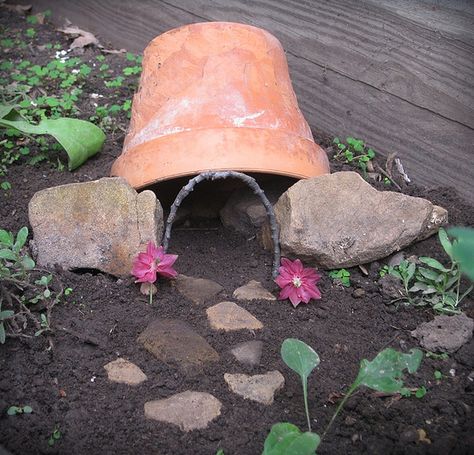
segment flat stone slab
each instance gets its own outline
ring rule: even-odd
[[[247,341],[249,342],[244,342],[237,345],[232,348],[231,352],[237,360],[241,363],[245,365],[251,366],[255,366],[259,365],[262,353],[263,347],[263,341]]]
[[[187,432],[193,430],[206,428],[211,421],[220,415],[222,405],[220,401],[211,394],[203,392],[186,391],[164,399],[156,400],[145,403],[144,408],[145,416],[151,419],[176,425],[183,431]]]
[[[165,363],[170,362],[175,362],[184,369],[194,368],[209,362],[214,362],[219,360],[219,355],[209,344],[204,338],[197,333],[184,321],[171,319],[153,320],[148,326],[138,337],[138,341],[150,352],[157,358]]]
[[[225,301],[211,307],[206,310],[208,320],[212,328],[216,330],[233,331],[246,329],[251,330],[255,330],[263,328],[263,324],[248,311],[234,303]]]
[[[104,366],[104,367],[107,372],[108,378],[111,382],[123,383],[134,386],[140,384],[148,378],[139,367],[133,363],[123,358],[119,358],[109,363]]]
[[[132,267],[133,259],[140,251],[144,251],[149,241],[158,242],[163,230],[163,213],[161,205],[153,192],[147,190],[138,194],[123,178],[104,178],[95,181],[69,184],[45,189],[35,193],[29,204],[29,220],[34,232],[33,248],[38,266],[51,267],[57,264],[66,269],[76,269],[80,268],[95,269],[117,276],[129,277]]]
[[[423,323],[410,333],[412,336],[420,340],[421,346],[430,351],[435,352],[440,352],[453,353],[472,338],[474,326],[474,320],[470,318],[463,313],[451,316],[444,315],[436,316],[431,322]]]
[[[284,386],[284,377],[279,371],[275,370],[261,375],[255,375],[251,376],[244,374],[235,374],[225,373],[224,378],[231,391],[243,397],[266,405],[270,405],[274,402],[274,394]]]
[[[197,278],[187,276],[180,274],[175,281],[175,286],[181,294],[191,300],[195,304],[200,305],[213,298],[223,291],[223,287],[219,284],[209,279]]]
[[[276,297],[266,289],[263,286],[259,281],[251,280],[250,282],[236,289],[233,294],[233,298],[240,300],[265,300],[272,301],[276,300]]]

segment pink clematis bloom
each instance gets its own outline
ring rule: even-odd
[[[279,300],[289,299],[295,308],[301,302],[307,303],[312,299],[321,299],[321,293],[316,284],[322,278],[313,268],[304,268],[299,258],[293,261],[282,257],[278,276],[275,281],[281,289],[279,296]]]
[[[135,282],[148,283],[154,283],[157,278],[157,274],[167,278],[173,278],[177,276],[177,272],[172,267],[178,257],[177,255],[165,254],[162,246],[158,247],[153,242],[149,242],[146,251],[138,254],[133,263],[132,274],[137,278]]]

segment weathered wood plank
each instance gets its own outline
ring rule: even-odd
[[[280,39],[287,51],[291,75],[301,107],[311,126],[328,133],[344,136],[355,135],[363,138],[382,153],[398,152],[413,180],[429,185],[443,184],[455,186],[463,196],[474,203],[474,167],[472,163],[474,139],[474,71],[472,33],[463,29],[474,17],[469,12],[463,11],[463,19],[457,15],[451,22],[449,10],[443,10],[443,30],[431,29],[428,21],[424,24],[419,12],[412,19],[399,0],[396,6],[384,7],[385,2],[334,0],[329,1],[257,0],[250,2],[243,0],[145,0],[138,2],[103,0],[99,2],[91,0],[71,1],[36,0],[37,8],[52,7],[55,15],[66,16],[74,23],[112,41],[114,46],[139,51],[156,35],[183,24],[208,20],[238,21],[266,28]]]

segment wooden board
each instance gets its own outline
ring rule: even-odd
[[[76,25],[88,29],[113,45],[138,52],[154,37],[167,30],[188,23],[212,20],[238,21],[265,28],[277,36],[286,50],[293,82],[303,112],[313,128],[339,136],[353,135],[364,139],[383,155],[397,152],[412,180],[429,186],[442,185],[454,186],[469,201],[474,202],[474,84],[474,14],[470,8],[454,8],[465,2],[435,3],[427,1],[321,0],[170,0],[166,1],[144,0],[137,2],[106,0],[99,1],[89,0],[36,0],[35,9],[52,8],[56,18],[66,17]]]

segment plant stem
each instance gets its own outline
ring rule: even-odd
[[[307,380],[306,377],[303,381],[302,379],[303,387],[303,392],[305,409],[306,417],[307,418],[308,430],[310,432],[312,431],[311,426],[309,412],[307,398]]]
[[[149,305],[152,306],[153,296],[153,291],[151,286],[150,284],[149,295]]]
[[[348,391],[345,396],[343,400],[341,401],[332,417],[325,430],[321,437],[321,442],[329,430],[337,416],[348,399],[356,389],[358,386],[358,384],[353,384]]]

